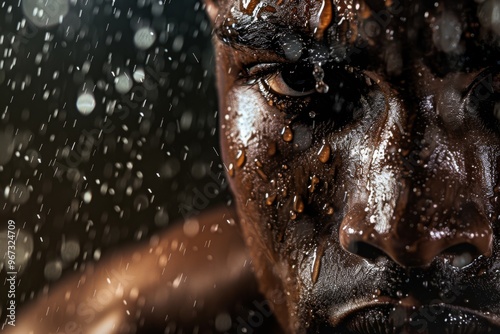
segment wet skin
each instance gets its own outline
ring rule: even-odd
[[[490,27],[487,14],[491,10],[493,1],[480,5],[472,1],[408,2],[363,1],[359,2],[327,1],[238,1],[210,2],[208,8],[214,23],[221,121],[222,145],[241,224],[262,291],[271,300],[270,292],[278,289],[286,292],[286,302],[272,305],[285,332],[428,333],[458,332],[458,327],[474,332],[500,331],[500,272],[497,186],[500,149],[498,113],[500,88],[498,23]]]
[[[47,333],[74,321],[82,333],[101,333],[104,325],[114,323],[151,334],[173,324],[188,328],[192,323],[213,326],[215,315],[240,303],[258,298],[254,285],[259,284],[284,333],[500,333],[499,181],[500,129],[497,118],[500,89],[498,25],[489,25],[487,14],[494,12],[491,0],[479,5],[474,2],[395,2],[372,1],[355,3],[311,1],[238,1],[207,2],[207,11],[213,22],[220,106],[220,125],[223,156],[235,200],[246,249],[236,227],[226,223],[232,213],[225,210],[199,217],[199,234],[179,227],[161,234],[156,240],[113,255],[71,276],[21,314],[17,333]],[[91,319],[74,309],[108,287],[109,272],[124,269],[133,276]],[[258,326],[255,333],[278,333]],[[208,232],[215,225],[221,226],[214,235]],[[251,258],[255,275],[246,264]],[[203,301],[203,306],[192,307],[194,301]],[[198,252],[209,244],[211,251]],[[181,243],[188,251],[178,250]]]

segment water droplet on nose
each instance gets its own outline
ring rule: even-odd
[[[241,168],[244,164],[246,160],[246,156],[244,150],[238,150],[237,154],[236,155],[236,166],[239,168]]]
[[[329,144],[326,143],[322,145],[322,146],[318,152],[318,158],[320,161],[320,162],[324,163],[328,162],[329,159],[331,154],[331,148]]]
[[[293,210],[298,213],[302,213],[304,210],[304,204],[302,199],[300,195],[296,195],[294,196],[293,205]]]
[[[288,127],[284,127],[282,131],[282,137],[285,142],[291,142],[293,139],[293,131],[287,126]]]

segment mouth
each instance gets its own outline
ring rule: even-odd
[[[398,334],[402,333],[415,334],[463,334],[486,333],[500,333],[500,319],[489,313],[444,303],[418,306],[403,305],[393,300],[387,301],[377,301],[357,305],[337,314],[330,319],[330,326],[333,326],[334,330],[324,328],[319,333],[366,334]]]

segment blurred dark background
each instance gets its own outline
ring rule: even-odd
[[[100,260],[111,249],[149,238],[158,231],[166,229],[180,219],[230,199],[225,183],[218,181],[220,194],[214,197],[203,196],[203,187],[217,178],[223,179],[223,167],[220,162],[216,126],[217,108],[214,84],[213,55],[210,44],[211,29],[200,2],[192,0],[22,0],[18,1],[0,1],[0,283],[1,323],[5,319],[7,256],[7,221],[14,220],[17,234],[16,259],[18,285],[16,295],[18,307],[44,292],[68,272],[82,269],[83,262]]]

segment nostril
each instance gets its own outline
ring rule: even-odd
[[[451,265],[458,268],[462,268],[472,263],[475,259],[481,255],[481,253],[478,248],[471,244],[467,243],[461,243],[456,245],[455,245],[448,248],[443,251],[442,254],[443,255],[451,257]]]
[[[383,251],[376,247],[368,243],[361,241],[354,241],[349,243],[347,250],[352,253],[362,257],[368,260],[374,261],[380,257],[388,256],[383,252]]]

